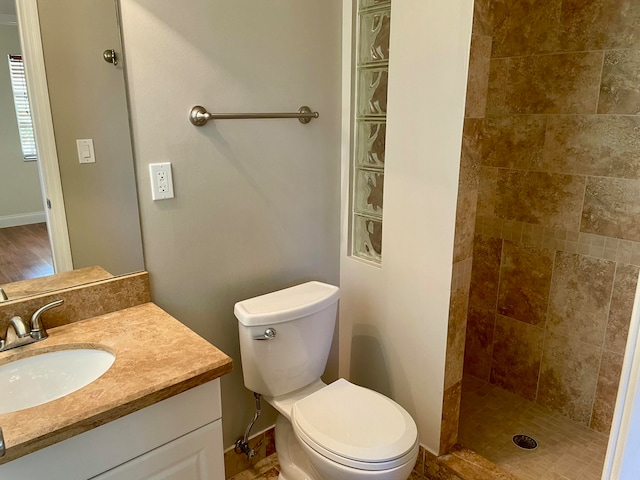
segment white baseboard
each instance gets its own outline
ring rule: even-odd
[[[40,212],[34,212],[14,215],[0,216],[0,228],[4,228],[38,223],[42,223],[46,222],[46,217],[44,211]]]

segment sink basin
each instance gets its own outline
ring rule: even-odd
[[[18,411],[55,400],[71,393],[91,383],[97,379],[109,369],[115,360],[115,356],[107,351],[96,349],[68,349],[44,353],[20,359],[0,366],[0,414]]]

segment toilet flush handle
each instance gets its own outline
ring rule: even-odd
[[[270,340],[276,337],[276,330],[272,328],[267,328],[264,333],[263,335],[258,336],[254,337],[254,340]]]

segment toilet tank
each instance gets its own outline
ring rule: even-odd
[[[319,379],[324,371],[331,346],[336,319],[339,294],[338,287],[315,281],[314,281],[239,302],[234,306],[234,313],[239,323],[239,334],[244,383],[249,390],[272,397],[286,394],[306,386]],[[268,328],[276,332],[274,338],[268,338]]]

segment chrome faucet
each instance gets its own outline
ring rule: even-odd
[[[48,335],[40,317],[46,311],[50,309],[61,305],[64,300],[58,300],[45,305],[36,311],[32,316],[29,325],[20,316],[15,316],[10,319],[4,339],[0,336],[0,352],[39,341],[46,339]]]

